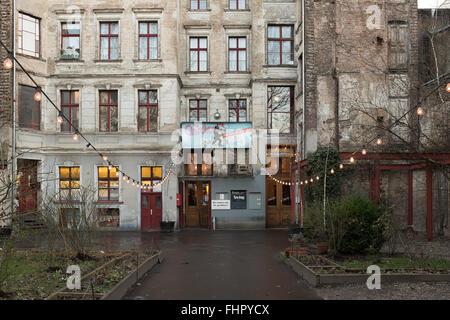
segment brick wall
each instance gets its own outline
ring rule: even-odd
[[[0,72],[0,129],[9,125],[12,103],[12,72],[9,70],[5,70],[1,65]],[[0,38],[8,48],[12,48],[11,38],[12,40],[12,0],[0,0]],[[0,61],[2,64],[7,55],[7,51],[0,47]]]

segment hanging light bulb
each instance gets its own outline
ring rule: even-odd
[[[350,163],[354,163],[355,161],[354,157],[351,157],[350,159]]]
[[[3,65],[6,70],[9,70],[13,68],[13,60],[8,54],[8,57],[4,60]]]
[[[127,182],[128,185],[130,182],[130,180],[128,178],[126,182]]]
[[[104,155],[102,157],[105,162],[108,161],[108,157]]]
[[[110,163],[108,167],[110,171],[111,169],[112,171],[112,165]]]
[[[36,102],[40,102],[42,99],[41,88],[39,87],[37,87],[36,90],[34,97],[34,99]]]
[[[309,184],[308,183],[308,180],[305,180],[305,185]]]
[[[364,148],[363,148],[361,153],[363,154],[361,155],[366,155],[367,154],[367,150]]]
[[[421,116],[425,113],[424,112],[423,108],[419,106],[417,109],[417,111],[416,111],[419,116]]]
[[[134,186],[136,186],[136,184],[134,180],[132,184]]]
[[[74,137],[72,137],[74,141],[78,141],[79,140],[78,131],[76,131],[73,136]]]
[[[300,185],[303,185],[303,181],[302,182],[301,180]]]
[[[334,169],[331,169],[330,172],[332,174],[336,173],[335,172]]]
[[[310,180],[310,181],[312,184],[314,180],[313,179],[312,177]]]
[[[320,177],[318,176],[317,175],[316,180],[320,180]]]
[[[124,174],[122,178],[123,180],[124,182],[126,180],[126,176]]]
[[[378,144],[376,145],[381,145],[382,143],[382,139],[380,138],[378,138],[376,143]]]
[[[62,111],[60,111],[57,117],[57,122],[60,126],[63,122],[63,116]]]
[[[447,83],[446,91],[449,92],[450,92],[450,83]]]

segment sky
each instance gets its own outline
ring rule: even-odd
[[[418,7],[421,8],[434,8],[438,7],[444,3],[446,2],[445,8],[446,7],[450,7],[450,0],[418,0]]]

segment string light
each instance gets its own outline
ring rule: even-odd
[[[9,70],[13,68],[13,60],[8,53],[8,57],[4,60],[3,65],[6,70]]]
[[[78,141],[79,140],[78,131],[76,131],[73,136],[72,138],[74,141]]]
[[[63,122],[63,116],[62,111],[59,111],[59,113],[57,117],[57,122],[60,126]],[[87,147],[88,147],[91,145],[89,144]]]
[[[449,92],[450,92],[450,83],[447,83],[446,91]]]
[[[124,182],[126,180],[126,176],[124,174],[122,178],[123,180]]]
[[[335,172],[333,168],[330,170],[331,175],[332,174],[336,173]]]
[[[309,184],[308,183],[308,180],[305,180],[305,185]]]
[[[378,144],[376,145],[381,145],[382,143],[382,139],[380,138],[378,138],[376,143]]]
[[[367,150],[365,149],[366,148],[362,149],[362,155],[366,155],[367,154]]]
[[[350,163],[354,163],[355,161],[354,157],[352,157],[354,156],[350,157]]]
[[[106,163],[108,161],[108,157],[104,155],[103,154],[102,158]]]
[[[344,165],[342,164],[340,164],[339,167],[340,169],[344,169]]]
[[[319,180],[321,178],[318,176],[317,175],[316,180]]]
[[[424,112],[423,108],[419,106],[417,109],[417,111],[416,111],[419,116],[421,116],[425,113]]]

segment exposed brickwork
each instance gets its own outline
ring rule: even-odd
[[[11,113],[12,101],[12,72],[3,68],[0,68],[0,129],[10,124],[9,123]],[[0,38],[7,47],[12,48],[11,38],[12,40],[12,0],[0,0]],[[0,51],[0,61],[2,64],[7,55],[7,53],[1,46]]]

